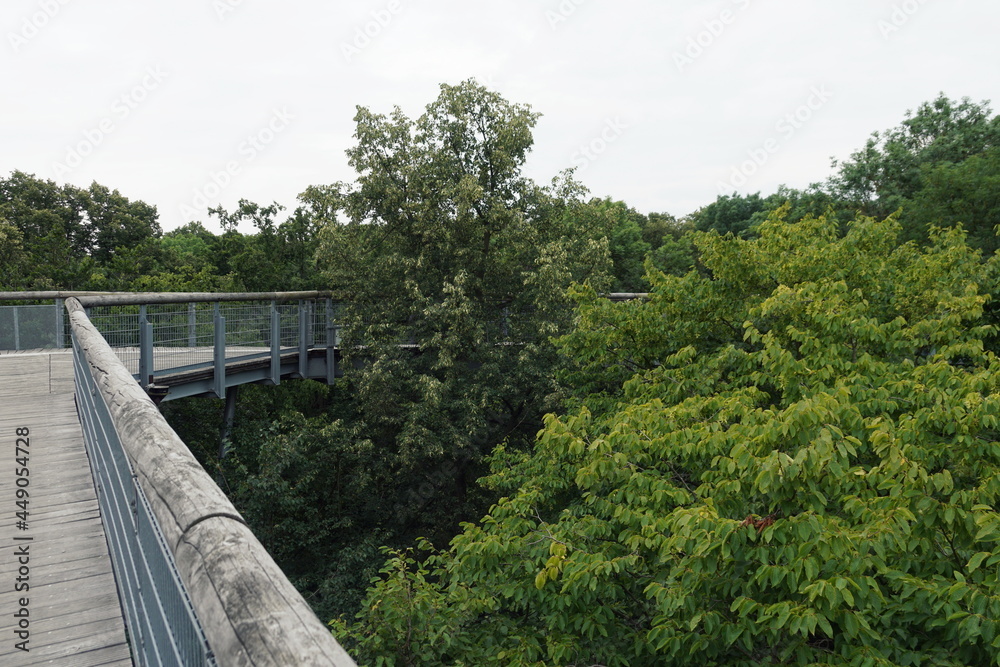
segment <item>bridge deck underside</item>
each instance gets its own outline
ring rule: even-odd
[[[93,481],[74,404],[72,358],[68,350],[49,353],[0,355],[0,488],[0,665],[71,665],[75,667],[124,666],[132,664]],[[27,531],[18,528],[16,485],[16,430],[29,428],[29,470]],[[22,598],[28,603],[28,653],[15,648]],[[28,559],[28,591],[14,591],[23,559]],[[29,555],[19,558],[18,550],[26,547]]]
[[[279,351],[277,368],[273,368],[270,348],[231,347],[226,347],[225,372],[225,388],[254,383],[271,383],[293,377],[328,381],[334,377],[342,377],[338,366],[341,356],[339,348],[333,350],[333,369],[329,368],[331,360],[325,348],[309,349],[305,363],[300,363],[299,351],[295,348],[283,348]],[[153,384],[164,391],[162,401],[215,393],[216,387],[212,348],[166,348],[156,347],[154,352]],[[133,375],[137,375],[139,367],[139,352],[137,348],[114,348],[116,353]]]

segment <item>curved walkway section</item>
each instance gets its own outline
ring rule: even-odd
[[[83,667],[132,665],[98,502],[74,401],[73,360],[70,351],[0,354],[0,507],[0,666],[45,665]]]

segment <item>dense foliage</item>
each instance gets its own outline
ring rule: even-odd
[[[549,417],[531,455],[497,450],[487,485],[509,492],[478,525],[469,524],[448,550],[418,565],[399,554],[370,594],[362,620],[352,631],[362,653],[395,664],[791,664],[990,665],[1000,654],[997,497],[1000,492],[1000,380],[998,359],[983,347],[981,286],[992,271],[957,231],[939,234],[928,249],[897,245],[898,222],[859,218],[840,239],[836,222],[813,217],[791,224],[779,213],[761,225],[751,241],[700,234],[696,241],[708,275],[652,276],[653,294],[645,303],[613,304],[581,291],[579,326],[561,342],[584,374],[598,377],[608,390],[585,396],[580,407],[563,418]]]

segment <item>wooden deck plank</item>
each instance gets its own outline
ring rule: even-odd
[[[0,355],[0,450],[5,454],[0,460],[0,580],[14,581],[19,575],[19,549],[28,546],[29,591],[15,592],[12,585],[0,587],[0,666],[52,665],[62,667],[132,666],[94,486],[73,399],[72,358],[68,351]],[[18,530],[16,525],[15,446],[17,428],[30,428],[28,530]],[[28,653],[17,649],[15,631],[21,596],[27,598],[30,617]],[[29,536],[31,541],[14,541]]]

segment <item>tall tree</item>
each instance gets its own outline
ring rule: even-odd
[[[539,116],[526,106],[514,104],[470,80],[457,86],[442,85],[440,97],[414,122],[397,109],[387,118],[362,108],[357,113],[357,146],[349,151],[350,162],[359,174],[356,186],[342,186],[336,196],[347,221],[326,226],[319,255],[329,278],[349,304],[345,317],[347,342],[364,345],[365,366],[355,377],[367,431],[409,466],[437,466],[442,456],[456,462],[455,492],[461,497],[473,478],[469,466],[505,437],[521,443],[529,441],[547,395],[555,389],[547,378],[553,355],[547,339],[569,315],[558,316],[556,305],[564,299],[560,289],[579,276],[573,266],[587,266],[599,279],[606,248],[595,242],[570,258],[566,245],[578,242],[562,232],[566,222],[551,214],[560,204],[520,173],[533,142],[532,130]],[[398,345],[414,343],[420,355]]]
[[[565,176],[550,187],[539,187],[520,172],[532,144],[537,114],[471,81],[441,88],[439,97],[414,121],[397,109],[387,117],[360,107],[357,114],[356,146],[348,152],[357,182],[310,188],[301,196],[304,214],[321,227],[317,258],[323,274],[345,304],[340,316],[346,378],[332,390],[336,413],[314,421],[290,415],[273,428],[244,439],[236,434],[233,454],[243,467],[231,476],[239,506],[268,545],[282,554],[279,560],[324,615],[350,610],[359,603],[338,591],[361,589],[378,568],[378,545],[403,545],[422,533],[446,541],[462,521],[482,514],[494,497],[475,483],[486,468],[481,461],[500,441],[515,449],[529,448],[545,411],[557,406],[556,349],[549,338],[568,330],[572,310],[564,289],[573,281],[591,278],[600,289],[611,287],[611,260],[606,236],[592,236],[580,186]],[[287,544],[298,545],[293,553],[280,552]]]
[[[42,288],[84,289],[90,287],[108,287],[99,266],[110,263],[120,249],[135,259],[135,250],[160,237],[156,208],[141,201],[131,201],[118,192],[94,183],[86,190],[70,185],[60,185],[15,170],[9,178],[0,179],[0,215],[20,231],[23,238],[32,240],[27,249],[32,259],[21,284]],[[128,286],[117,282],[114,287],[120,289]]]
[[[971,244],[990,254],[995,253],[999,246],[997,231],[1000,220],[1000,147],[995,147],[956,163],[948,162],[936,165],[925,164],[921,169],[918,190],[903,203],[904,218],[907,223],[904,229],[905,239],[927,242],[933,227],[946,227],[961,223],[969,234]]]

